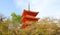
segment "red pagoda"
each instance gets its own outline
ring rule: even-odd
[[[39,12],[35,12],[27,10],[24,10],[22,16],[22,22],[26,23],[24,22],[29,21],[38,21],[39,18],[35,18]]]
[[[34,22],[38,21],[39,18],[36,18],[36,17],[39,12],[35,12],[28,10],[24,10],[22,14],[22,25],[23,23],[22,28],[24,28],[28,27],[29,24],[31,24],[30,21],[36,21]]]
[[[28,24],[32,24],[29,22],[32,21],[36,22],[40,19],[38,18],[36,18],[36,17],[39,12],[30,11],[30,6],[29,8],[28,6],[29,10],[24,10],[22,14],[22,26],[20,27],[25,28],[26,28],[30,25]]]

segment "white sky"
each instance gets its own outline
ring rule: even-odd
[[[36,16],[41,18],[44,17],[53,17],[60,18],[60,0],[16,0],[14,1],[17,7],[17,8],[21,8],[22,9],[22,13],[24,9],[28,9],[28,4],[30,1],[30,10],[34,11],[38,11],[40,13]]]

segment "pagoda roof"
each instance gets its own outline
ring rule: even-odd
[[[22,18],[22,22],[31,21],[38,21],[39,18],[36,18],[32,16],[27,15],[29,16],[25,16]]]
[[[31,10],[25,10],[25,8],[22,14],[22,17],[28,15],[35,17],[36,17],[39,12],[29,11]]]

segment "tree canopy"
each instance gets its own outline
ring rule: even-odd
[[[12,21],[15,22],[21,22],[22,16],[21,15],[17,15],[17,14],[13,12],[11,15],[12,17]]]

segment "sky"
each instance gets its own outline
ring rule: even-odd
[[[17,14],[23,15],[22,14],[24,9],[28,9],[28,5],[30,2],[30,10],[33,11],[39,12],[40,13],[36,16],[40,18],[47,17],[51,17],[60,18],[60,0],[0,0],[0,14],[3,14],[4,16],[11,17],[11,13],[14,12]]]

